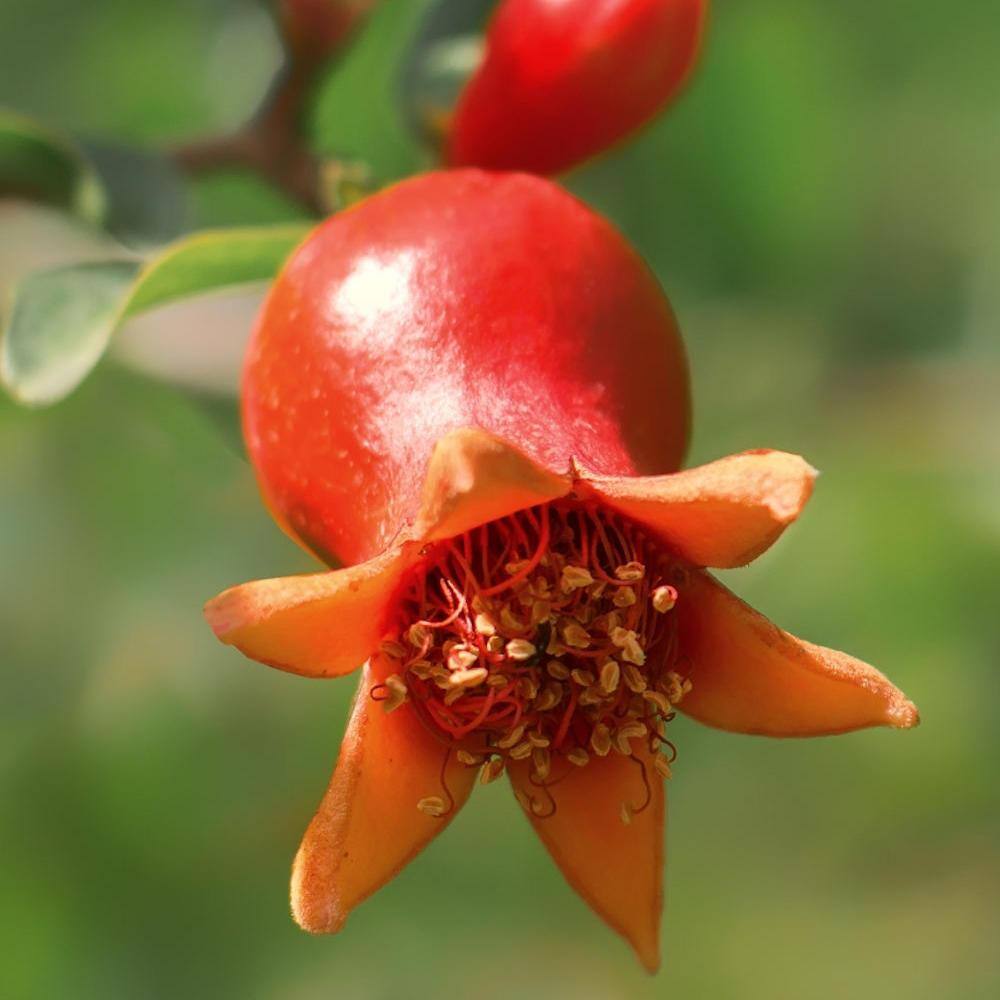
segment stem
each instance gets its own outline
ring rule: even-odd
[[[197,176],[238,168],[250,170],[265,179],[315,215],[324,215],[328,210],[321,182],[321,163],[306,141],[303,121],[310,97],[325,65],[324,61],[290,55],[274,80],[259,109],[244,126],[229,135],[211,136],[176,146],[169,153],[174,162],[186,174]]]

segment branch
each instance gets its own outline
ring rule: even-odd
[[[258,109],[249,122],[232,134],[208,137],[174,147],[169,154],[176,165],[188,175],[197,176],[233,169],[245,169],[256,173],[315,215],[325,215],[330,209],[322,180],[323,164],[307,143],[304,125],[305,111],[322,74],[334,54],[374,4],[372,0],[354,0],[339,7],[302,0],[290,0],[281,6],[287,58]]]

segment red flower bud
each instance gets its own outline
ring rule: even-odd
[[[294,255],[273,287],[251,345],[243,383],[247,444],[268,502],[285,527],[325,559],[355,562],[381,551],[418,510],[424,472],[436,441],[455,429],[477,426],[514,444],[542,466],[563,475],[575,461],[600,474],[623,475],[668,472],[679,467],[688,440],[689,408],[687,368],[672,311],[652,273],[612,226],[557,186],[529,175],[499,176],[468,170],[432,173],[404,182],[321,224]]]
[[[652,119],[675,97],[696,62],[709,0],[503,0],[488,30],[485,60],[460,97],[445,154],[451,166],[474,165],[492,169],[513,169],[545,174],[559,173],[611,146]]]

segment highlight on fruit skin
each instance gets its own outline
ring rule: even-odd
[[[678,472],[688,433],[687,372],[672,311],[651,273],[612,227],[556,186],[538,177],[460,171],[432,173],[395,186],[321,225],[296,252],[271,291],[249,349],[244,381],[246,443],[266,500],[281,524],[306,547],[343,568],[238,585],[207,603],[206,616],[219,638],[255,660],[305,677],[330,678],[361,670],[358,692],[334,774],[292,866],[292,910],[301,927],[318,934],[340,931],[352,909],[387,882],[448,824],[477,785],[506,776],[524,813],[572,887],[653,972],[659,965],[666,781],[675,770],[677,713],[728,731],[781,737],[827,735],[875,726],[908,728],[919,722],[915,706],[873,666],[784,633],[717,582],[708,570],[745,565],[767,550],[798,516],[814,490],[815,471],[799,456],[761,449]]]
[[[488,27],[484,60],[463,89],[445,136],[445,160],[451,166],[476,166],[500,170],[523,170],[546,175],[560,173],[612,147],[660,114],[679,95],[697,60],[708,15],[708,0],[502,0]]]

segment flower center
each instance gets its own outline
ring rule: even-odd
[[[637,748],[646,748],[658,774],[668,778],[674,753],[664,728],[690,684],[672,669],[676,656],[676,624],[672,613],[683,571],[640,527],[599,504],[570,498],[538,506],[484,525],[457,538],[431,545],[403,591],[399,633],[382,644],[382,651],[397,671],[371,692],[389,712],[408,701],[427,729],[467,766],[479,766],[484,784],[499,777],[511,761],[526,761],[532,785],[544,791],[561,759],[578,768],[613,752],[635,758]],[[444,800],[433,796],[420,802],[422,811],[441,816],[449,810]],[[537,816],[545,811],[534,800],[529,807]]]

